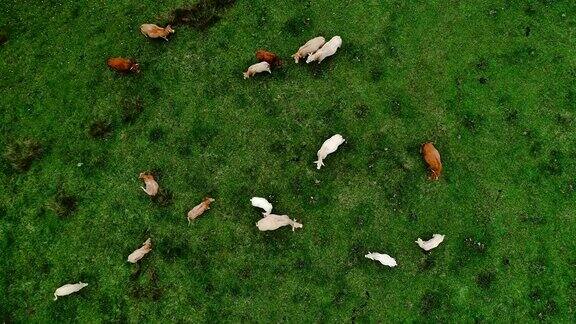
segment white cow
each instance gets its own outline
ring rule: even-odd
[[[248,68],[246,72],[243,73],[245,79],[255,75],[256,73],[267,72],[271,73],[270,66],[268,62],[262,61],[264,62],[257,63],[252,65]]]
[[[127,261],[131,263],[136,263],[152,250],[151,242],[151,238],[148,238],[139,249],[138,249],[133,252],[128,256]]]
[[[80,283],[72,284],[67,284],[60,287],[55,290],[54,295],[54,299],[52,300],[58,300],[56,299],[60,296],[65,296],[71,294],[80,290],[89,285],[86,283],[78,282]]]
[[[304,58],[309,55],[314,53],[320,49],[325,43],[326,42],[324,37],[320,36],[312,39],[305,43],[304,45],[299,48],[297,52],[293,55],[291,56],[295,59],[295,63],[299,63],[299,59]]]
[[[275,230],[281,227],[288,225],[292,226],[293,232],[295,228],[301,228],[304,226],[301,224],[296,222],[296,220],[292,220],[286,215],[281,215],[269,214],[264,216],[261,220],[256,223],[256,225],[260,231],[264,231]]]
[[[394,267],[398,265],[395,259],[390,256],[386,254],[374,253],[370,252],[364,256],[367,258],[373,260],[378,261],[382,264],[390,267]]]
[[[317,163],[317,170],[324,166],[323,160],[327,157],[327,155],[332,153],[336,151],[341,144],[345,142],[344,138],[340,134],[336,134],[331,137],[324,142],[320,148],[317,153],[318,160],[313,163]]]
[[[257,207],[263,209],[265,212],[262,214],[266,215],[270,214],[272,210],[273,207],[271,203],[266,200],[265,198],[258,197],[254,197],[250,199],[251,203],[254,207]]]
[[[334,36],[331,40],[324,44],[324,46],[318,50],[318,51],[311,55],[307,57],[306,63],[309,63],[315,61],[319,63],[326,58],[336,53],[337,49],[342,46],[342,40],[340,36]]]
[[[421,240],[423,239],[418,238],[416,242],[423,250],[428,251],[437,247],[444,240],[445,236],[446,235],[437,234],[433,234],[433,236],[430,240],[426,241]]]

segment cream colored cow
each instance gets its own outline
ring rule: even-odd
[[[72,284],[67,284],[60,287],[55,290],[54,295],[54,301],[58,299],[59,296],[64,296],[77,292],[87,286],[89,285],[86,283],[78,282],[80,283]]]
[[[317,170],[324,166],[323,160],[330,154],[336,151],[341,144],[345,142],[344,138],[340,134],[336,134],[325,141],[317,153],[318,160],[313,163],[317,163]]]
[[[131,263],[136,263],[152,250],[151,240],[152,239],[148,238],[139,249],[138,249],[133,252],[128,256],[127,261]]]
[[[299,48],[297,52],[293,55],[292,54],[293,59],[294,57],[295,63],[299,63],[299,60],[318,51],[325,43],[325,38],[321,36],[312,39],[307,42],[302,46]]]
[[[266,231],[275,230],[279,228],[287,225],[292,226],[293,232],[295,228],[301,228],[304,226],[301,224],[296,222],[296,220],[292,220],[286,215],[282,215],[268,214],[263,218],[256,223],[256,225],[260,231]]]

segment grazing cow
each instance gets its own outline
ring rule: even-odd
[[[72,284],[67,284],[60,287],[55,290],[54,295],[54,301],[58,299],[59,296],[65,296],[76,292],[82,289],[87,286],[89,285],[86,283],[78,282],[80,283]]]
[[[152,239],[148,238],[139,249],[138,249],[133,252],[128,256],[127,261],[131,263],[136,263],[152,250],[151,240]]]
[[[147,172],[143,172],[139,174],[139,179],[142,179],[145,183],[146,187],[141,187],[143,191],[147,193],[150,196],[154,196],[158,193],[159,187],[158,183],[154,179],[153,175]]]
[[[433,234],[433,236],[430,240],[426,241],[421,240],[423,239],[418,238],[416,242],[423,250],[428,251],[437,247],[444,240],[445,236],[446,235],[437,234]]]
[[[171,27],[172,26],[168,25],[164,28],[158,26],[154,24],[142,24],[140,28],[141,33],[147,37],[154,38],[162,38],[168,41],[167,37],[171,34],[175,32]]]
[[[258,197],[254,197],[250,199],[251,203],[254,207],[257,207],[262,209],[266,212],[263,213],[263,215],[267,215],[271,213],[273,207],[271,203],[266,200],[265,198]]]
[[[373,260],[378,261],[382,264],[390,267],[394,267],[398,265],[395,259],[390,256],[386,254],[374,253],[370,252],[364,256],[367,258]]]
[[[309,63],[315,61],[319,63],[326,58],[336,53],[337,50],[340,46],[341,48],[342,40],[339,36],[335,36],[322,46],[318,51],[313,54],[308,56],[306,63]]]
[[[294,57],[295,63],[299,63],[299,60],[306,57],[307,56],[314,53],[320,49],[325,43],[325,38],[321,36],[312,39],[307,42],[302,46],[299,48],[297,52],[293,55],[292,54],[293,59]]]
[[[324,166],[323,160],[327,157],[327,155],[332,153],[336,151],[341,144],[345,142],[344,138],[340,134],[336,134],[331,137],[324,142],[321,147],[317,153],[318,160],[313,163],[317,163],[317,170]]]
[[[108,58],[107,63],[108,67],[118,72],[129,73],[139,73],[140,71],[139,64],[132,60],[120,57],[118,57]]]
[[[260,62],[267,62],[272,68],[276,68],[282,66],[282,62],[277,54],[264,50],[258,50],[256,53],[256,59]]]
[[[251,65],[246,72],[243,73],[245,79],[255,75],[255,74],[263,72],[267,72],[271,73],[270,66],[271,65],[267,62],[262,62]]]
[[[216,200],[212,199],[214,198],[206,197],[203,201],[192,209],[187,213],[187,218],[189,222],[189,223],[201,215],[207,210],[210,209],[210,204]]]
[[[275,230],[281,227],[288,225],[292,226],[293,232],[295,228],[301,228],[304,226],[301,224],[296,222],[296,220],[291,220],[287,215],[283,215],[267,214],[260,220],[256,224],[256,225],[260,231],[266,231]]]
[[[432,180],[438,180],[441,174],[443,169],[441,160],[440,155],[438,151],[434,146],[432,142],[428,142],[422,145],[421,151],[423,158],[427,164],[431,172],[429,178]]]

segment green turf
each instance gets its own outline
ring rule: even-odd
[[[142,22],[166,23],[173,8],[194,4],[184,0],[52,1],[0,1],[0,33],[9,39],[0,48],[0,143],[3,153],[0,176],[0,314],[5,322],[102,322],[179,321],[242,322],[537,321],[569,322],[576,320],[576,192],[576,4],[571,0],[387,1],[287,1],[239,0],[231,7],[217,10],[222,19],[202,31],[180,25],[170,42],[146,40],[137,29]],[[341,35],[344,44],[337,54],[319,65],[294,64],[290,57],[300,45],[316,35]],[[248,201],[253,195],[269,198],[278,213],[286,213],[304,224],[303,229],[259,232],[255,224],[261,215]],[[243,81],[242,74],[258,48],[270,49],[284,57],[285,67],[270,74]],[[445,173],[439,182],[428,182],[418,146],[433,140],[443,157]],[[10,163],[16,144],[36,140],[43,150],[27,171],[17,171]],[[319,172],[313,163],[322,141],[338,132],[348,139]],[[141,64],[141,75],[124,77],[107,69],[104,61],[110,56],[135,57]],[[160,203],[152,201],[140,190],[139,171],[154,170],[166,194]],[[216,199],[211,210],[189,227],[184,214],[208,194]],[[126,256],[151,236],[155,249],[136,266],[126,263]],[[61,285],[80,281],[90,283],[82,292],[52,302],[53,291]],[[427,255],[413,243],[418,236],[427,239],[434,233],[446,234],[445,242]],[[390,269],[362,257],[368,251],[387,253],[397,258],[398,268]],[[90,137],[91,124],[105,125],[102,138]]]

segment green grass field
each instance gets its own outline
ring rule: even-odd
[[[148,40],[139,33],[140,23],[166,24],[175,8],[193,6],[197,0],[39,1],[1,0],[0,6],[0,77],[0,185],[0,313],[3,322],[294,322],[513,322],[540,321],[567,322],[576,321],[576,123],[576,4],[573,0],[285,1],[239,0],[227,7],[213,8],[215,0],[203,0],[200,23],[177,27],[170,42]],[[318,65],[295,64],[290,57],[310,37],[340,35],[344,42],[337,54]],[[303,229],[259,232],[255,225],[261,216],[248,200],[253,196],[268,197],[277,213],[285,213],[303,223]],[[275,72],[243,81],[242,72],[255,61],[254,52],[262,47],[282,55],[285,65]],[[430,182],[418,149],[425,141],[434,141],[443,158],[445,172],[438,182]],[[316,152],[324,140],[338,132],[348,139],[319,172],[315,167]],[[119,75],[106,68],[105,60],[111,56],[133,57],[141,63],[140,75]],[[164,194],[153,202],[140,190],[139,172],[154,171]],[[208,194],[216,199],[210,210],[190,226],[185,213]],[[137,265],[128,264],[125,257],[151,236],[154,250]],[[90,283],[82,292],[52,301],[54,290],[61,285],[80,281]],[[446,234],[444,244],[426,254],[413,242],[419,237],[427,239],[434,233]],[[369,251],[391,254],[399,264],[390,269],[363,257]]]

